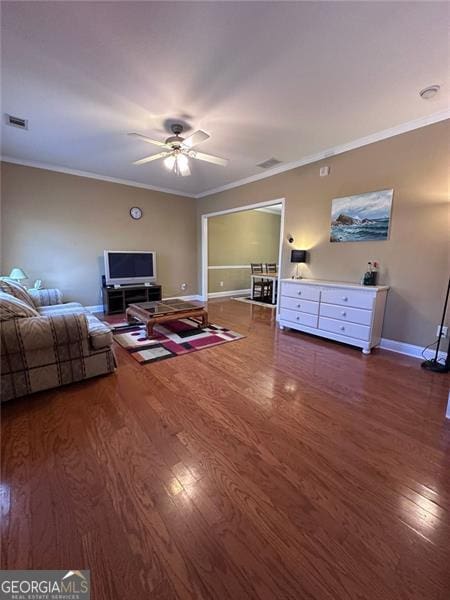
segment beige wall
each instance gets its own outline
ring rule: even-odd
[[[375,259],[382,263],[380,282],[390,284],[383,337],[419,345],[432,343],[439,322],[449,269],[449,185],[447,164],[449,152],[449,121],[432,125],[269,178],[198,200],[6,163],[2,165],[2,272],[7,274],[12,266],[22,266],[32,279],[42,278],[45,284],[61,287],[69,299],[76,299],[87,304],[98,304],[102,249],[155,249],[158,253],[158,278],[163,285],[165,296],[197,293],[200,271],[197,256],[201,214],[285,197],[285,233],[292,233],[296,239],[293,247],[310,249],[310,262],[304,270],[310,277],[358,282],[368,260]],[[393,187],[395,192],[389,241],[333,244],[329,242],[331,198]],[[294,271],[289,259],[290,246],[284,241],[282,271],[287,277]],[[136,223],[129,218],[128,211],[134,204],[144,209],[144,218]],[[319,178],[319,167],[326,164],[331,167],[331,176]],[[188,282],[187,292],[181,292],[180,283]]]
[[[265,179],[198,200],[198,215],[284,197],[286,201],[285,211],[285,232],[294,234],[295,242],[292,247],[310,250],[310,264],[303,266],[304,274],[313,278],[358,282],[369,259],[381,261],[380,282],[390,285],[383,332],[383,337],[419,345],[426,345],[435,339],[436,326],[440,321],[444,294],[449,274],[449,195],[447,162],[449,154],[449,121],[445,121],[351,151]],[[390,236],[388,242],[330,243],[329,236],[331,203],[332,198],[394,187],[394,195]],[[290,246],[284,241],[282,271],[286,277],[294,271],[289,261]],[[319,178],[319,167],[328,164],[332,170],[328,177]]]
[[[280,228],[280,215],[253,210],[240,212],[208,218],[208,264],[213,266],[234,265],[248,265],[253,262],[265,263],[270,262],[278,263]],[[209,270],[208,275],[208,292],[216,292],[245,289],[250,288],[250,268],[245,269],[231,269]]]
[[[250,268],[244,269],[231,269],[209,270],[208,275],[208,293],[231,291],[250,290]],[[224,284],[221,286],[221,282]]]
[[[47,285],[61,288],[67,300],[76,300],[88,305],[100,304],[100,278],[103,271],[103,249],[134,250],[155,250],[157,254],[158,281],[162,284],[164,296],[197,293],[197,245],[195,200],[188,198],[97,180],[11,164],[2,163],[2,273],[7,274],[13,266],[21,266],[30,277],[29,285],[38,277]],[[141,206],[144,215],[140,221],[133,221],[128,214],[131,206]],[[181,291],[180,286],[183,281],[189,285],[186,291]]]

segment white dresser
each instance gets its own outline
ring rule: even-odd
[[[387,293],[389,288],[385,286],[364,286],[353,284],[305,279],[298,280],[284,279],[281,282],[281,289],[279,307],[279,324],[282,329],[286,327],[313,334],[362,348],[363,354],[370,354],[371,349],[380,343]]]

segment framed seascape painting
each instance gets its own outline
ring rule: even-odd
[[[390,223],[393,193],[393,189],[391,189],[332,199],[331,218],[330,242],[381,241],[388,239]]]

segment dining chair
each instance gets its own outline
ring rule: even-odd
[[[267,274],[276,274],[277,272],[277,264],[275,263],[265,263],[264,267]],[[273,279],[269,279],[267,280],[268,288],[268,295],[272,296],[273,288],[275,284],[274,280]]]
[[[263,278],[264,271],[262,263],[251,263],[251,271],[252,275],[261,274],[261,278],[252,277],[252,295],[253,299],[257,294],[262,298],[263,298],[271,293],[271,289],[268,281]]]

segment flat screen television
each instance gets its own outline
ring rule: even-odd
[[[107,285],[111,285],[156,282],[156,253],[153,251],[116,251],[104,250],[105,276],[105,281]]]

